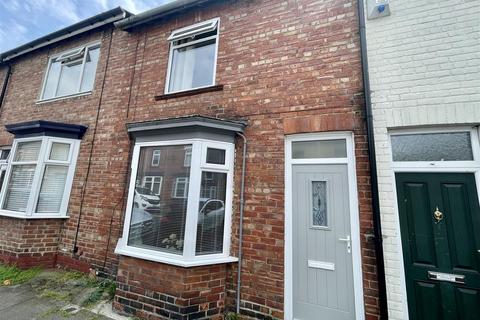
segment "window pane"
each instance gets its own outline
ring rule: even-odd
[[[210,164],[217,164],[224,165],[225,163],[225,150],[221,149],[209,148],[207,148],[206,162]]]
[[[312,202],[313,214],[313,226],[323,226],[323,227],[327,226],[327,202],[326,181],[312,181],[312,196],[313,204]]]
[[[158,195],[160,195],[162,182],[162,176],[146,176],[145,178],[144,176],[143,187],[151,190],[153,194]]]
[[[78,84],[81,72],[82,64],[82,60],[78,60],[76,61],[62,64],[61,73],[56,96],[62,96],[77,93],[78,91]]]
[[[93,89],[98,59],[99,58],[100,48],[92,48],[94,49],[90,49],[87,53],[85,64],[83,77],[81,87],[81,91],[89,91]]]
[[[61,66],[61,62],[54,62],[52,61],[51,65],[50,63],[50,68],[47,75],[43,96],[43,99],[47,99],[55,97],[56,89],[60,73]]]
[[[172,60],[169,87],[169,92],[177,91],[212,85],[213,85],[213,75],[215,60],[215,39],[174,50]]]
[[[18,143],[16,152],[14,160],[15,162],[32,161],[36,161],[38,158],[39,152],[41,145],[42,141],[34,141],[30,142],[24,142]]]
[[[185,149],[184,166],[190,166],[192,154],[192,147],[186,147]]]
[[[223,252],[224,221],[225,211],[226,187],[227,173],[206,172],[202,172],[201,189],[197,230],[196,253],[198,255],[210,254]]]
[[[64,166],[46,165],[44,175],[41,184],[41,188],[39,193],[37,207],[35,212],[44,213],[59,213],[64,193],[66,180],[68,172],[68,167]]]
[[[26,212],[27,207],[31,189],[33,179],[35,173],[36,165],[12,165],[11,175],[7,187],[3,209],[14,211],[22,212]]]
[[[172,197],[175,198],[185,198],[188,196],[189,180],[187,177],[177,177],[174,184],[173,194]]]
[[[6,160],[8,157],[10,153],[10,149],[5,149],[1,150],[0,156],[0,160]]]
[[[52,144],[49,157],[50,160],[63,161],[68,161],[68,157],[70,149],[70,144],[62,143],[52,143]]]
[[[306,141],[292,142],[292,155],[293,159],[326,158],[343,158],[347,157],[346,144],[346,139],[338,139],[336,140],[326,140]]]
[[[183,254],[183,243],[185,232],[185,225],[187,210],[187,198],[178,198],[174,197],[175,184],[179,176],[184,177],[188,181],[190,174],[190,167],[184,167],[185,145],[176,146],[150,147],[141,147],[139,158],[130,226],[128,244],[133,246],[177,254]],[[159,196],[152,189],[152,180],[153,176],[163,176],[162,186],[159,190]],[[162,155],[158,166],[152,166],[152,154],[154,149],[160,150]],[[148,187],[143,185],[143,181],[147,181]],[[153,185],[155,186],[158,180],[154,180]],[[188,183],[183,185],[188,189]]]
[[[441,133],[421,134],[399,135],[395,135],[391,137],[393,161],[473,161],[473,155],[470,136],[470,132],[456,132],[454,133]]]
[[[158,166],[160,163],[161,151],[158,149],[156,149],[152,151],[152,166]]]

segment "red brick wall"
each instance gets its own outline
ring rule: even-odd
[[[0,234],[0,262],[14,264],[20,267],[26,267],[37,266],[52,267],[55,265],[60,235],[64,221],[61,219],[40,220],[34,219],[30,220],[4,217],[0,217],[0,230],[3,230]]]
[[[224,264],[192,268],[183,268],[127,257],[121,257],[117,279],[118,285],[114,305],[115,309],[147,319],[161,319],[165,318],[174,319],[203,319],[207,318],[218,319],[223,319],[222,315],[225,307],[225,290],[226,268]]]
[[[0,145],[11,142],[12,137],[3,130],[4,124],[36,119],[41,119],[82,124],[90,126],[82,142],[69,208],[70,217],[66,222],[60,240],[61,258],[70,257],[113,274],[117,268],[118,258],[113,251],[121,231],[124,213],[124,195],[130,162],[131,143],[126,134],[125,123],[198,114],[213,117],[247,120],[248,124],[246,131],[249,147],[247,162],[244,253],[242,296],[242,312],[251,316],[283,318],[284,238],[284,138],[286,133],[346,130],[355,132],[366,314],[371,318],[378,314],[377,287],[373,243],[366,242],[372,227],[367,149],[365,133],[356,0],[286,0],[242,0],[214,2],[128,33],[115,30],[110,48],[111,30],[93,33],[61,45],[56,51],[75,46],[88,40],[102,38],[101,54],[93,95],[36,105],[48,53],[46,49],[26,56],[15,63],[6,101],[0,115]],[[214,17],[220,17],[220,34],[216,82],[225,86],[222,91],[158,101],[154,97],[164,92],[169,46],[166,40],[172,30]],[[148,287],[153,271],[163,275],[168,270],[182,278],[188,272],[202,272],[203,268],[185,269],[123,257],[118,267],[119,283],[128,286],[134,281],[141,287]],[[232,252],[236,255],[238,227],[238,194],[240,178],[239,161],[237,157],[235,184],[235,201]],[[226,308],[232,308],[235,290],[235,264],[226,267]],[[130,286],[119,290],[119,296],[138,302],[146,293],[133,293],[129,299]],[[81,217],[78,238],[78,258],[73,255],[73,243],[80,211]],[[170,289],[166,286],[157,292],[164,294]]]
[[[115,273],[118,258],[113,253],[122,220],[123,190],[128,161],[129,141],[125,132],[121,112],[116,113],[118,108],[122,108],[125,104],[117,99],[118,91],[128,87],[128,82],[121,85],[116,81],[126,70],[118,68],[112,72],[109,66],[122,56],[119,52],[107,64],[107,57],[112,58],[114,50],[121,51],[122,38],[130,35],[118,30],[113,32],[114,43],[118,44],[118,48],[114,49],[110,45],[113,30],[107,29],[88,33],[74,39],[62,42],[57,46],[42,49],[26,55],[12,62],[12,71],[3,107],[0,111],[0,145],[10,145],[14,137],[6,132],[3,125],[38,119],[86,125],[88,129],[82,140],[68,210],[69,216],[61,233],[61,241],[59,245],[60,262],[68,262],[69,266],[84,270],[87,262],[96,268],[103,269],[105,264],[107,272]],[[49,56],[88,43],[101,40],[101,50],[93,92],[89,95],[41,103],[36,103],[40,94],[43,79]],[[81,215],[77,246],[79,251],[74,255],[74,242],[80,210]],[[118,89],[104,90],[107,85]],[[122,139],[118,144],[115,140]],[[119,128],[113,129],[114,124]]]

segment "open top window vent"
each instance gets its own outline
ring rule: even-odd
[[[83,57],[85,49],[85,47],[81,47],[83,48],[76,49],[62,54],[56,59],[56,61],[63,62],[69,62]]]
[[[219,19],[217,18],[196,24],[183,28],[178,29],[173,31],[167,40],[170,41],[175,41],[183,39],[190,37],[194,37],[196,35],[214,31],[217,27]]]

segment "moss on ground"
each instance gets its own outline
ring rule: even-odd
[[[0,285],[14,285],[23,283],[29,281],[35,277],[41,272],[41,268],[33,268],[24,270],[20,269],[15,266],[10,266],[0,265]]]

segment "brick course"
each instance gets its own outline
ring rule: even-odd
[[[234,308],[236,264],[189,268],[183,268],[126,257],[117,258],[113,251],[122,229],[132,144],[126,133],[125,123],[192,115],[244,120],[249,123],[245,132],[248,142],[244,234],[244,262],[242,270],[242,313],[249,317],[283,319],[284,265],[284,138],[286,134],[329,131],[353,131],[355,135],[358,193],[360,208],[365,310],[370,319],[378,316],[378,300],[374,247],[367,235],[373,233],[368,164],[356,7],[355,0],[243,1],[217,1],[127,33],[119,30],[104,29],[64,42],[53,49],[38,50],[15,61],[6,99],[0,114],[0,144],[10,144],[13,138],[3,130],[3,124],[40,119],[88,125],[89,129],[83,138],[68,210],[70,215],[61,230],[58,263],[83,270],[88,266],[118,276],[119,287],[115,301],[115,308],[147,318],[155,318],[165,312],[179,313],[176,308],[186,308],[183,313],[203,313],[202,303],[209,302],[205,317],[212,317]],[[156,101],[155,96],[164,92],[169,46],[166,40],[171,30],[215,17],[220,17],[220,34],[216,81],[225,87],[220,91]],[[95,39],[103,39],[94,90],[91,95],[35,105],[49,53],[61,51]],[[232,236],[232,255],[236,254],[238,243],[238,193],[240,182],[240,161],[237,149]],[[74,255],[74,242],[80,211],[81,215],[77,244],[78,250]],[[212,273],[201,284],[191,280]],[[206,293],[198,292],[197,285],[208,287]]]

